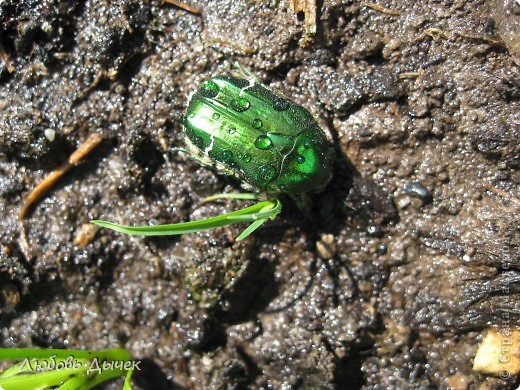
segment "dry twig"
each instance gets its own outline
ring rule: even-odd
[[[44,180],[34,188],[34,190],[28,195],[19,215],[20,220],[24,219],[31,206],[46,192],[56,183],[58,179],[62,177],[68,170],[76,165],[95,148],[97,147],[102,140],[102,138],[99,134],[95,133],[90,135],[88,139],[75,151],[70,156],[67,162],[64,163],[59,166],[54,171],[50,172]]]
[[[483,182],[485,188],[491,191],[507,200],[512,202],[518,205],[520,205],[520,200],[504,191],[496,187],[495,186],[488,182]]]
[[[195,7],[190,6],[183,3],[179,1],[175,0],[163,0],[166,2],[173,5],[185,10],[189,12],[197,15],[201,14],[201,10]]]
[[[364,5],[377,11],[390,15],[395,16],[399,16],[401,15],[400,12],[387,8],[378,4],[377,4],[370,2],[365,2]]]

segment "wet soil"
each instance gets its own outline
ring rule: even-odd
[[[473,372],[471,363],[483,334],[489,326],[517,326],[520,311],[519,214],[520,98],[519,47],[520,5],[514,1],[391,1],[372,3],[332,0],[318,1],[316,36],[304,43],[305,15],[291,13],[287,1],[192,1],[202,12],[200,16],[158,1],[123,1],[7,0],[0,3],[0,209],[0,347],[106,348],[124,346],[146,363],[134,380],[143,388],[447,388],[511,388],[519,383]],[[284,213],[242,242],[235,242],[241,225],[176,237],[136,238],[91,226],[90,219],[104,219],[131,224],[158,224],[200,219],[243,207],[239,201],[196,205],[206,195],[239,190],[239,183],[208,170],[173,148],[183,145],[182,115],[188,99],[205,78],[231,70],[230,62],[209,46],[218,47],[256,74],[264,83],[285,93],[317,116],[337,153],[332,181],[324,191],[313,196],[312,211],[304,215],[291,200],[283,198]],[[46,194],[23,222],[17,219],[27,194],[94,132],[103,136],[103,143]]]

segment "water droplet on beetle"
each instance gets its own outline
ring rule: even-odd
[[[230,127],[228,131],[229,133],[230,134],[235,134],[236,132],[236,128],[231,127],[231,129]]]
[[[305,160],[304,156],[300,155],[297,155],[296,159],[298,163],[298,164],[302,164],[305,163],[306,160]]]
[[[213,113],[212,117],[214,120],[218,120],[220,118],[220,114],[215,112],[216,113]]]
[[[255,147],[262,150],[266,150],[272,147],[272,141],[268,136],[264,135],[259,135],[254,142]]]
[[[193,143],[200,149],[202,149],[203,145],[203,141],[202,137],[198,136],[195,136],[193,139]]]
[[[303,145],[305,149],[310,149],[312,145],[311,141],[307,140],[308,141],[304,141]]]
[[[263,126],[262,120],[258,119],[254,119],[252,123],[253,128],[258,129]]]
[[[284,99],[280,98],[278,98],[274,100],[272,105],[274,110],[279,111],[283,111],[288,109],[290,105],[288,101]]]
[[[250,106],[250,102],[246,99],[242,97],[236,97],[230,102],[230,106],[236,111],[239,112],[243,112],[247,110]]]
[[[204,82],[201,87],[200,90],[201,95],[208,98],[213,98],[217,96],[220,91],[220,87],[213,81],[211,80],[207,80],[209,81]]]
[[[223,150],[221,154],[221,160],[224,162],[228,163],[232,163],[233,161],[233,155],[232,151],[228,150]]]
[[[259,167],[257,172],[256,179],[266,184],[267,184],[273,179],[276,174],[276,168],[273,166],[269,164],[264,164]]]
[[[248,153],[244,153],[242,156],[242,159],[245,160],[243,161],[247,163],[251,161],[251,155]]]

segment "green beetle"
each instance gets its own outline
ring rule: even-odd
[[[281,191],[295,197],[311,191],[318,191],[323,189],[331,179],[334,154],[328,143],[324,132],[306,109],[282,96],[273,92],[252,78],[248,79],[225,75],[220,75],[205,81],[197,92],[192,96],[183,119],[188,150],[192,156],[204,165],[215,167],[220,172],[234,176],[244,183],[246,188],[267,194],[268,198],[275,198]]]
[[[327,141],[325,134],[307,110],[283,96],[272,91],[235,63],[237,67],[246,78],[227,75],[217,76],[205,81],[197,92],[191,98],[183,119],[185,130],[187,149],[176,148],[185,151],[202,164],[216,168],[219,172],[237,177],[243,185],[255,193],[236,193],[216,195],[205,199],[230,198],[258,201],[254,205],[218,216],[196,221],[154,226],[128,226],[100,220],[92,220],[95,224],[124,233],[149,236],[181,234],[211,229],[241,222],[252,222],[236,239],[243,240],[267,220],[275,218],[281,211],[282,206],[278,196],[281,192],[291,196],[303,207],[303,195],[308,192],[322,190],[331,179],[334,154]]]

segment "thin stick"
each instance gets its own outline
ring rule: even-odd
[[[515,197],[512,196],[506,192],[496,187],[490,183],[485,181],[483,183],[485,188],[491,191],[509,201],[511,201],[517,204],[518,205],[520,205],[520,200]]]
[[[34,188],[32,192],[27,197],[19,215],[19,220],[24,219],[29,209],[36,201],[56,183],[58,179],[64,175],[68,170],[76,165],[86,156],[99,145],[103,138],[99,134],[95,133],[90,135],[88,139],[75,151],[69,157],[68,161],[58,166],[54,171],[50,172],[44,180]]]
[[[127,16],[125,13],[123,6],[123,5],[120,1],[119,5],[120,11],[122,15],[122,20],[128,32],[131,34],[133,33],[133,29],[130,24]]]
[[[163,0],[166,2],[173,5],[185,10],[189,12],[197,15],[201,14],[201,10],[195,7],[190,6],[183,3],[179,1],[175,0]]]
[[[377,11],[390,15],[395,16],[399,16],[401,15],[400,12],[387,8],[378,4],[377,4],[370,2],[365,2],[364,5]]]

